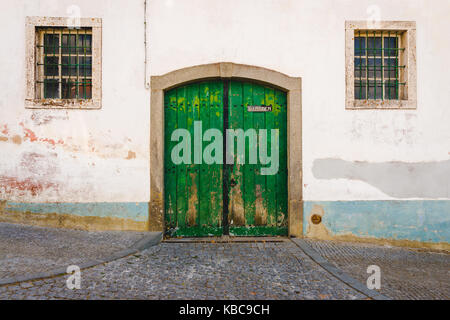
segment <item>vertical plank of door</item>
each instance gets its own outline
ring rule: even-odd
[[[209,165],[205,164],[202,157],[202,163],[200,166],[200,183],[199,188],[200,192],[199,201],[200,201],[199,208],[199,226],[204,227],[209,226],[211,210],[210,192],[211,192],[210,188],[211,170]],[[210,128],[210,82],[202,82],[199,87],[200,109],[200,119],[202,123],[202,128],[204,132]],[[203,155],[203,146],[201,150]]]
[[[186,214],[188,210],[188,204],[187,181],[186,177],[187,173],[187,166],[183,163],[177,165],[177,227],[186,227]],[[177,89],[177,103],[178,107],[177,116],[177,128],[182,128],[186,129],[187,125],[186,86],[184,86]],[[185,151],[187,148],[186,144]],[[184,142],[187,144],[187,141]]]
[[[187,226],[196,226],[198,217],[198,191],[199,179],[197,170],[197,166],[194,162],[194,157],[195,153],[194,148],[195,143],[194,130],[194,123],[199,120],[198,107],[198,84],[194,83],[186,86],[186,102],[187,112],[186,114],[187,118],[186,120],[187,124],[186,129],[189,131],[191,139],[191,146],[190,151],[191,163],[187,165],[187,173],[186,177],[187,181],[187,193],[188,197],[187,202],[188,207],[186,220],[187,222]]]
[[[222,164],[215,164],[210,165],[211,174],[210,181],[211,190],[210,197],[211,205],[210,226],[220,226],[223,212],[223,171]],[[212,81],[210,87],[210,99],[210,122],[211,128],[217,129],[221,132],[223,132],[223,85],[222,81]]]
[[[255,225],[259,226],[266,225],[267,221],[267,207],[265,207],[264,198],[263,194],[264,194],[266,187],[266,176],[261,174],[261,164],[259,160],[259,152],[260,146],[259,141],[260,129],[265,129],[265,112],[254,112],[254,127],[257,132],[258,136],[258,162],[256,166],[255,175],[255,193],[256,199],[255,204],[256,208],[255,219]],[[253,105],[265,105],[265,96],[264,89],[261,85],[253,84]]]
[[[275,104],[279,110],[276,121],[279,123],[279,143],[280,147],[279,160],[279,170],[277,176],[277,225],[281,227],[287,227],[288,221],[288,200],[287,177],[288,174],[287,169],[287,102],[286,93],[276,89],[275,94]]]
[[[244,200],[245,222],[245,226],[253,226],[255,223],[255,212],[256,208],[255,203],[256,198],[255,195],[255,172],[254,172],[256,165],[254,164],[250,164],[249,149],[249,143],[247,140],[245,143],[245,155],[244,178]],[[253,105],[253,87],[251,83],[243,83],[243,105],[244,110],[243,119],[244,131],[247,131],[249,129],[254,129],[254,114],[247,111],[247,106]]]
[[[245,154],[238,154],[237,142],[232,141],[228,142],[234,144],[234,161],[231,172],[230,179],[235,180],[235,186],[233,186],[229,183],[230,187],[229,194],[230,194],[229,213],[229,222],[230,226],[245,226],[245,217],[243,193],[243,165],[240,163],[244,163]],[[234,81],[230,81],[229,106],[229,129],[243,129],[243,109],[242,82]]]
[[[266,175],[266,188],[264,194],[264,204],[267,209],[267,226],[276,226],[277,217],[276,216],[276,183],[277,181],[276,174],[272,175]],[[271,153],[272,148],[271,129],[279,129],[275,125],[274,95],[274,89],[266,87],[265,90],[265,106],[272,106],[272,112],[265,112],[266,118],[267,140],[267,154],[272,158],[274,157]],[[269,168],[272,164],[262,165]],[[279,155],[277,145],[274,146]]]
[[[174,89],[165,93],[164,97],[165,123],[164,127],[165,129],[165,153],[164,157],[165,169],[164,183],[165,189],[165,214],[166,230],[176,227],[177,207],[177,198],[176,175],[176,168],[171,159],[171,151],[175,143],[171,141],[171,135],[177,126],[177,101],[176,90]]]

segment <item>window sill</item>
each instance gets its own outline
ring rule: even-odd
[[[417,105],[416,101],[406,100],[350,100],[352,101],[347,101],[346,105],[346,109],[354,110],[359,109],[404,109],[406,110],[417,109]]]
[[[25,99],[25,107],[29,109],[101,109],[101,101],[99,100],[88,99],[84,100],[76,99]]]

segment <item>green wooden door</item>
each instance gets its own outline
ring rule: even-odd
[[[224,234],[244,236],[287,235],[287,136],[286,123],[287,111],[286,93],[279,90],[253,83],[227,80],[216,80],[195,83],[172,89],[166,92],[164,97],[165,115],[165,220],[166,236],[218,236]],[[278,170],[273,174],[265,175],[261,174],[261,169],[268,166],[257,159],[256,163],[250,163],[250,159],[256,148],[259,154],[260,142],[258,135],[253,143],[246,137],[244,151],[239,153],[238,140],[227,138],[226,129],[236,130],[241,129],[246,133],[252,128],[258,134],[260,129],[266,129],[268,155],[274,149],[278,156]],[[235,154],[227,164],[225,146],[233,140]],[[272,110],[268,112],[250,112],[248,106],[271,106]],[[177,129],[190,137],[183,139],[179,135],[175,134]],[[209,154],[217,161],[209,164],[205,158]],[[213,135],[208,134],[208,129],[217,129]],[[174,161],[174,154],[183,159]],[[276,136],[271,134],[271,129],[275,129]],[[216,148],[210,149],[214,141]],[[275,136],[277,143],[271,141]]]
[[[278,154],[278,170],[273,174],[262,175],[262,168],[269,166],[260,162],[259,156],[256,164],[249,164],[251,149],[251,144],[248,139],[245,144],[245,159],[244,164],[239,164],[238,158],[239,154],[235,152],[235,160],[233,164],[225,166],[229,192],[228,218],[229,234],[243,236],[282,235],[287,235],[287,130],[286,126],[287,112],[287,106],[286,93],[279,90],[253,83],[234,81],[229,81],[229,104],[228,109],[230,129],[242,129],[246,132],[250,129],[254,128],[259,135],[255,142],[257,146],[258,156],[260,151],[260,129],[267,129],[267,148],[268,154],[273,148]],[[265,112],[248,112],[248,106],[271,106],[273,111]],[[273,128],[277,136],[275,141],[271,141],[272,137],[271,132]]]

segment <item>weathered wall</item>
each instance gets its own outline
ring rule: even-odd
[[[61,207],[51,208],[47,205],[35,204],[33,208],[43,213],[62,213],[78,216],[107,216],[123,218],[131,218],[120,206],[139,205],[131,217],[136,221],[146,221],[148,216],[149,182],[149,94],[144,85],[144,2],[139,0],[129,1],[70,1],[48,0],[42,1],[1,1],[0,6],[0,35],[3,40],[0,52],[0,199],[12,201],[16,210],[32,210],[26,204],[21,208],[19,203],[36,203],[59,202],[72,204],[73,208]],[[25,16],[69,16],[73,4],[81,8],[81,17],[101,17],[103,24],[102,47],[102,79],[103,95],[102,108],[98,110],[31,110],[25,108]],[[115,211],[108,204],[83,207],[80,203],[115,203],[120,205]]]
[[[450,41],[442,36],[442,30],[450,30],[450,2],[445,0],[380,0],[376,1],[336,0],[299,1],[241,0],[213,2],[206,0],[177,1],[169,0],[150,2],[152,74],[157,75],[188,66],[223,61],[262,66],[293,76],[302,77],[302,108],[303,128],[303,166],[304,234],[324,238],[324,233],[308,233],[312,208],[317,206],[323,209],[323,224],[331,238],[343,235],[383,239],[407,239],[419,242],[450,242],[449,228],[450,214],[450,175],[448,162],[450,158],[450,107],[450,91],[444,70],[449,69]],[[417,66],[418,110],[345,110],[345,20],[364,20],[378,17],[382,20],[394,20],[417,21]],[[399,208],[392,200],[414,200],[428,201],[410,201]],[[433,203],[439,199],[447,201]]]
[[[333,169],[333,163],[316,163],[322,159],[338,159],[349,162],[351,166],[358,166],[358,161],[366,161],[368,165],[396,161],[400,163],[436,163],[450,159],[450,132],[448,125],[450,118],[450,92],[445,72],[449,67],[450,41],[441,36],[442,30],[450,30],[450,21],[446,18],[450,12],[450,2],[445,0],[439,1],[414,0],[358,1],[348,0],[288,1],[240,0],[222,1],[213,5],[208,0],[172,1],[150,1],[152,75],[157,75],[188,66],[221,61],[228,61],[266,67],[289,75],[302,77],[304,200],[366,200],[395,199],[395,195],[364,181],[342,177],[325,178],[326,172]],[[417,23],[418,110],[345,110],[345,32],[344,25],[346,20],[365,20],[378,10],[382,20],[411,20]],[[449,198],[449,184],[442,184],[433,189],[436,193],[426,198]],[[417,198],[428,190],[434,179],[421,179]],[[377,173],[386,181],[391,180],[391,168],[381,166]],[[397,188],[409,187],[410,179],[399,180],[395,176]],[[439,170],[433,170],[433,177],[438,178],[439,172],[449,174],[443,163]]]
[[[449,194],[450,190],[448,162],[450,158],[450,92],[445,71],[450,69],[450,42],[441,31],[450,29],[450,2],[446,0],[315,0],[239,0],[221,1],[199,0],[148,0],[150,75],[159,75],[188,66],[225,61],[265,67],[296,77],[302,77],[302,106],[303,164],[304,229],[308,228],[310,211],[313,206],[335,201],[337,206],[325,205],[324,226],[328,218],[339,212],[340,200],[350,206],[360,200],[369,200],[374,212],[388,211],[402,217],[411,232],[404,237],[428,242],[424,229],[419,236],[413,234],[421,221],[412,214],[421,208],[418,201],[405,215],[391,206],[380,207],[389,201],[402,200],[444,201],[439,208],[443,221],[438,228],[447,228],[450,215]],[[144,89],[144,64],[143,1],[27,1],[1,2],[1,33],[8,50],[1,50],[0,109],[0,174],[2,181],[1,198],[19,202],[51,201],[74,202],[147,202],[149,198],[149,92]],[[82,10],[82,16],[103,17],[103,108],[97,111],[34,111],[24,109],[24,19],[25,15],[66,16],[66,8],[75,2]],[[417,22],[417,110],[345,110],[345,20],[363,20],[378,16],[382,20],[408,20]],[[363,214],[366,209],[360,209],[366,225],[376,225],[383,221],[380,215]],[[395,237],[393,223],[385,223],[385,232],[377,233],[376,238]],[[429,241],[450,241],[448,234],[439,231],[442,236]],[[433,219],[426,209],[424,219]],[[347,233],[358,235],[359,230],[351,230]],[[345,232],[337,227],[331,233]]]

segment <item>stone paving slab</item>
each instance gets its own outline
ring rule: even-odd
[[[366,299],[368,298],[338,280],[320,267],[301,251],[293,242],[287,240],[283,242],[226,243],[162,243],[136,254],[82,271],[81,276],[81,290],[71,290],[66,287],[67,276],[63,276],[25,283],[18,285],[0,286],[0,299]]]
[[[392,299],[442,299],[446,300],[450,299],[450,254],[445,252],[437,252],[407,248],[384,246],[369,244],[304,239],[310,246],[325,259],[354,278],[365,284],[369,275],[366,268],[370,265],[378,265],[381,270],[381,289],[376,291]]]
[[[128,248],[144,237],[148,233],[142,232],[102,231],[98,232],[66,229],[47,228],[6,223],[0,223],[0,280],[8,278],[19,277],[48,272],[60,268],[66,268],[70,265],[80,265],[92,261],[97,261],[110,256],[121,250]]]

